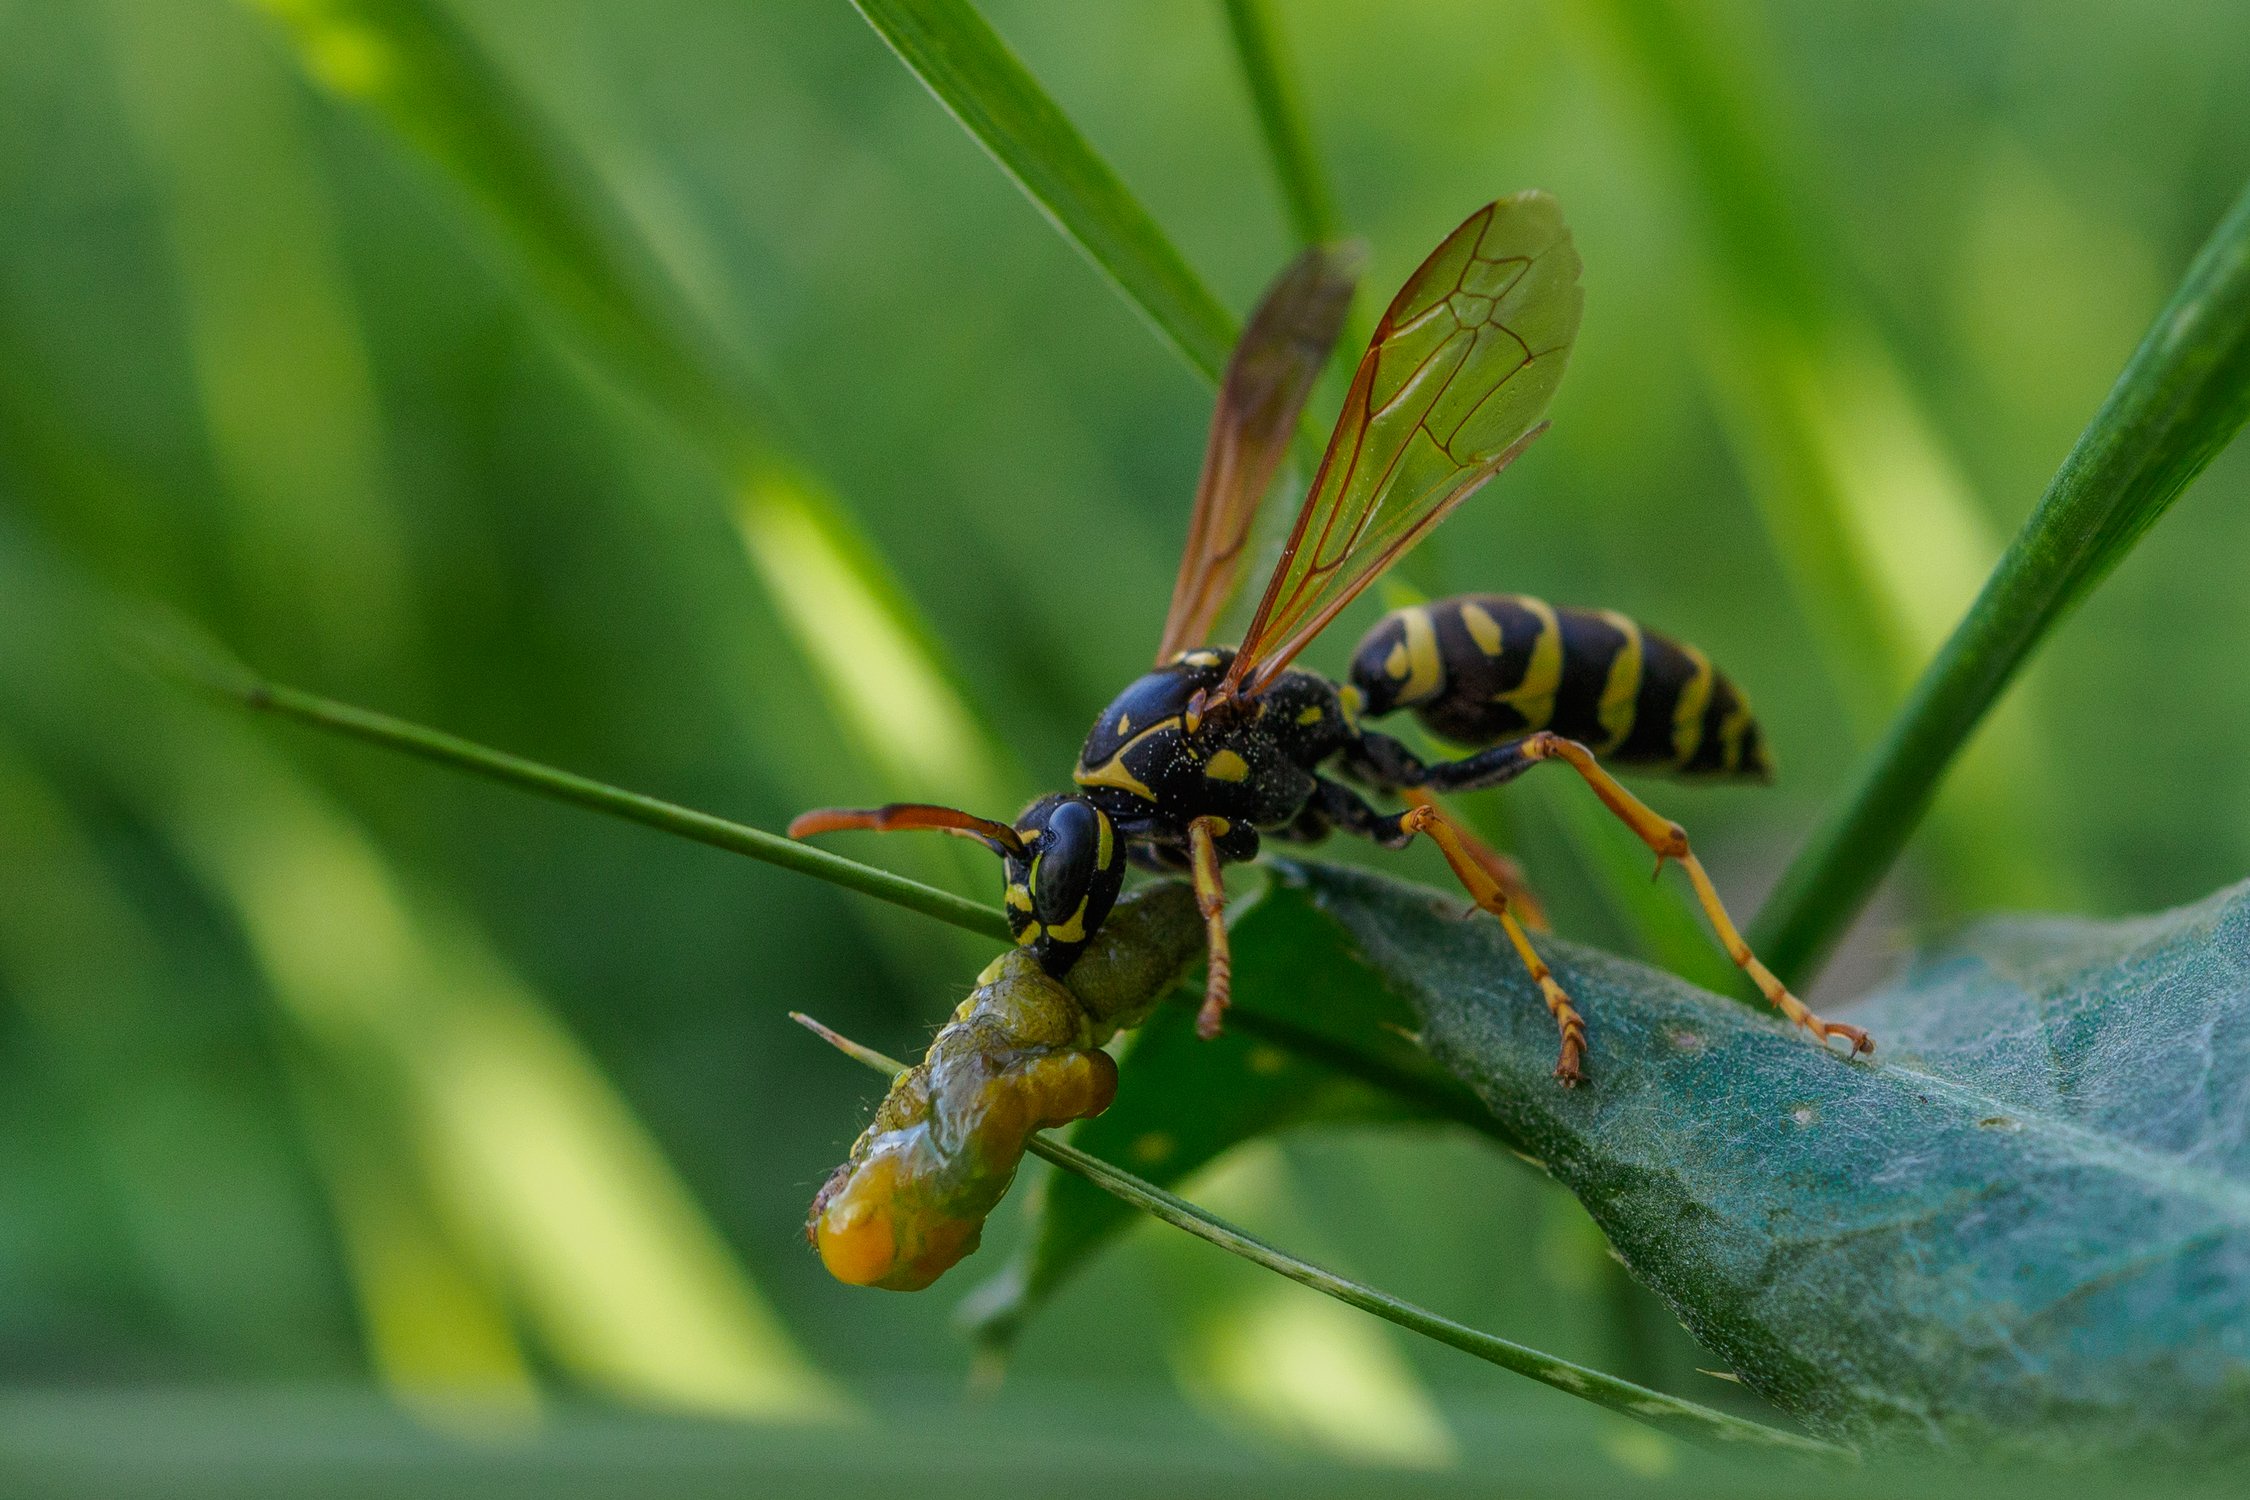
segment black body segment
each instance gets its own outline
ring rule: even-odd
[[[1618,612],[1558,607],[1524,595],[1473,593],[1392,611],[1373,626],[1355,650],[1350,673],[1359,715],[1371,718],[1410,709],[1431,733],[1457,744],[1486,747],[1546,730],[1585,744],[1607,762],[1679,775],[1770,779],[1771,767],[1758,727],[1742,693],[1695,648],[1650,631]]]
[[[1081,796],[1112,819],[1137,863],[1160,868],[1187,868],[1188,823],[1199,817],[1212,818],[1218,854],[1228,864],[1255,858],[1262,832],[1288,829],[1312,800],[1316,785],[1314,768],[1338,752],[1352,735],[1338,691],[1318,675],[1291,670],[1255,699],[1226,701],[1205,715],[1202,704],[1218,691],[1234,654],[1229,650],[1208,648],[1186,652],[1129,685],[1093,725],[1073,775]]]

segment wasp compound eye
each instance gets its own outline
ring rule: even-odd
[[[1035,916],[1048,925],[1067,922],[1083,901],[1098,867],[1099,814],[1083,801],[1072,800],[1060,804],[1051,812],[1043,837],[1039,840],[1030,871],[1030,884]]]

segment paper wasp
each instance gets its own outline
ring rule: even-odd
[[[1007,913],[1018,944],[1051,976],[1065,976],[1118,898],[1126,865],[1190,871],[1206,934],[1209,975],[1197,1026],[1208,1037],[1220,1029],[1231,983],[1222,869],[1256,857],[1265,838],[1311,843],[1338,829],[1395,849],[1427,834],[1476,903],[1502,924],[1560,1028],[1559,1080],[1571,1086],[1585,1079],[1586,1025],[1529,940],[1515,909],[1528,899],[1509,862],[1481,845],[1435,798],[1503,784],[1546,760],[1567,764],[1658,857],[1682,864],[1726,952],[1792,1022],[1861,1053],[1873,1050],[1863,1031],[1816,1017],[1749,951],[1678,825],[1656,814],[1609,776],[1603,761],[1690,776],[1766,777],[1769,767],[1747,700],[1698,652],[1613,613],[1557,609],[1523,596],[1464,596],[1391,613],[1360,642],[1345,686],[1291,664],[1337,614],[1539,435],[1580,324],[1579,259],[1554,200],[1530,191],[1482,207],[1443,241],[1392,299],[1359,363],[1335,431],[1239,647],[1206,642],[1246,565],[1253,518],[1285,455],[1306,399],[1338,336],[1356,275],[1356,256],[1325,247],[1304,253],[1268,289],[1225,371],[1157,664],[1103,711],[1085,741],[1071,791],[1039,798],[1012,825],[929,804],[809,811],[790,826],[796,837],[847,829],[936,829],[980,840],[1005,860]],[[1362,722],[1403,708],[1445,739],[1481,748],[1457,760],[1432,762]],[[1404,809],[1381,811],[1363,792],[1400,796]]]

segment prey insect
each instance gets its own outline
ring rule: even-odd
[[[1344,607],[1538,437],[1580,325],[1579,259],[1554,200],[1530,191],[1484,206],[1443,240],[1392,299],[1358,365],[1333,436],[1240,645],[1207,642],[1243,572],[1254,516],[1282,461],[1308,394],[1338,336],[1356,272],[1353,256],[1331,249],[1308,250],[1274,282],[1246,329],[1222,381],[1183,557],[1153,670],[1128,686],[1093,724],[1067,791],[1040,798],[1011,824],[926,804],[807,812],[790,827],[796,837],[849,829],[935,829],[979,840],[1005,860],[1005,905],[1018,947],[1055,979],[1067,975],[1118,899],[1127,864],[1191,874],[1209,956],[1199,1030],[1218,1034],[1231,992],[1223,869],[1256,857],[1266,839],[1308,844],[1340,831],[1395,849],[1427,836],[1477,905],[1501,923],[1560,1030],[1556,1077],[1569,1086],[1586,1079],[1586,1022],[1533,946],[1520,915],[1529,898],[1512,863],[1480,844],[1438,798],[1505,784],[1544,762],[1566,765],[1657,857],[1681,864],[1724,949],[1781,1012],[1818,1038],[1872,1051],[1863,1031],[1816,1017],[1749,951],[1679,825],[1655,813],[1611,776],[1606,764],[1691,776],[1764,778],[1770,770],[1758,727],[1742,694],[1699,652],[1614,613],[1560,609],[1520,595],[1467,595],[1390,613],[1361,640],[1343,685],[1293,663]],[[1404,710],[1473,754],[1433,762],[1365,722]]]

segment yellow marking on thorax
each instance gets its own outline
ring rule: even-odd
[[[1681,644],[1680,648],[1694,665],[1694,672],[1683,687],[1674,709],[1672,743],[1674,764],[1683,768],[1691,762],[1700,746],[1703,719],[1708,707],[1715,674],[1706,655],[1693,646]]]
[[[1150,726],[1131,738],[1100,766],[1092,769],[1081,767],[1074,772],[1074,782],[1079,785],[1114,787],[1151,802],[1157,800],[1154,793],[1124,766],[1124,757],[1141,742],[1181,723],[1177,717],[1162,720]]]
[[[1402,640],[1386,660],[1386,672],[1394,678],[1403,678],[1395,700],[1398,706],[1410,706],[1431,700],[1443,691],[1445,679],[1434,626],[1428,606],[1419,606],[1398,612],[1403,632]]]
[[[1116,732],[1121,735],[1129,736],[1131,732],[1131,723],[1129,713],[1121,713],[1116,726]]]
[[[1324,716],[1324,710],[1322,706],[1314,704],[1301,711],[1296,717],[1295,723],[1300,726],[1309,726],[1319,723]]]
[[[1017,947],[1027,946],[1040,938],[1044,931],[1041,924],[1035,920],[1026,925],[1025,929],[1014,939]],[[965,1015],[957,1014],[955,1019],[966,1019]]]
[[[1223,749],[1211,757],[1204,774],[1209,779],[1238,784],[1246,778],[1250,770],[1247,763],[1239,753],[1231,749]]]
[[[1720,731],[1725,770],[1740,771],[1744,737],[1754,720],[1754,714],[1746,699],[1741,697],[1738,690],[1736,705],[1721,722]]]
[[[1545,727],[1553,717],[1556,693],[1561,681],[1564,666],[1560,624],[1552,607],[1546,602],[1526,596],[1516,596],[1516,602],[1537,618],[1539,630],[1523,678],[1515,688],[1494,695],[1491,701],[1511,707],[1524,719],[1527,729],[1536,730]]]
[[[1192,667],[1205,668],[1217,666],[1220,661],[1219,653],[1206,649],[1198,649],[1182,653],[1175,661]]]
[[[1005,891],[1005,905],[1028,913],[1035,908],[1028,887],[1021,883],[1009,883]]]
[[[1616,750],[1632,732],[1644,660],[1644,646],[1641,628],[1635,621],[1615,611],[1601,611],[1599,617],[1623,633],[1624,638],[1612,662],[1597,709],[1597,719],[1605,731],[1606,739],[1596,752],[1605,754]]]
[[[1356,685],[1348,683],[1341,686],[1338,691],[1339,705],[1348,729],[1357,734],[1359,715],[1364,702],[1364,696]]]
[[[1491,613],[1480,604],[1473,602],[1464,602],[1458,606],[1458,613],[1469,635],[1480,651],[1488,657],[1499,657],[1503,650],[1503,634],[1501,626]]]

